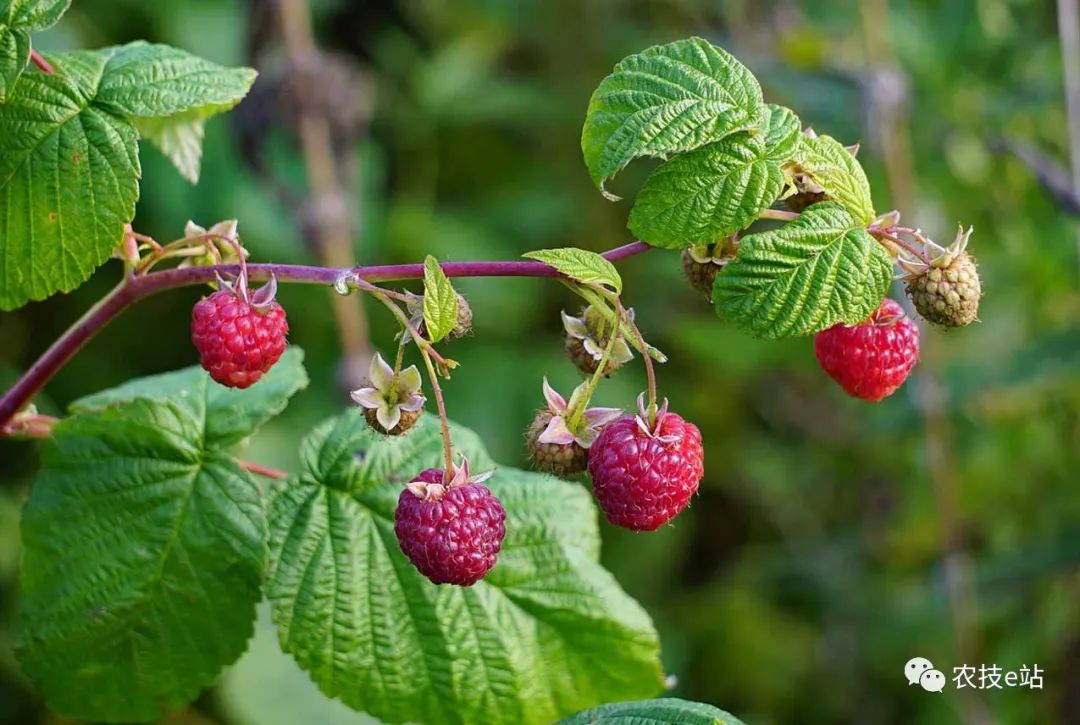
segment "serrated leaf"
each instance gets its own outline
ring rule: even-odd
[[[780,196],[785,177],[778,163],[765,157],[766,148],[757,137],[740,134],[674,157],[652,172],[639,193],[630,214],[628,226],[636,236],[653,246],[678,249],[713,242],[748,226]]]
[[[775,104],[767,104],[768,116],[764,137],[765,153],[766,157],[781,162],[790,159],[795,152],[800,140],[802,128],[800,119],[791,109]]]
[[[246,95],[257,75],[253,69],[225,67],[169,46],[138,41],[126,45],[113,47],[99,52],[108,60],[95,99],[98,104],[117,114],[132,117],[159,118],[196,110],[212,113],[230,109]]]
[[[93,105],[93,95],[104,70],[104,59],[96,53],[80,52],[50,57],[57,74],[29,73],[20,78],[6,104],[0,105],[0,228],[5,231],[0,256],[0,309],[11,309],[31,300],[41,300],[58,291],[69,291],[83,282],[122,239],[124,225],[133,218],[140,174],[136,132],[128,121]]]
[[[197,110],[165,118],[137,118],[133,119],[140,136],[154,144],[174,165],[182,177],[193,184],[197,182],[200,174],[202,147],[204,137],[205,117],[201,111]]]
[[[21,26],[32,31],[47,29],[59,21],[70,5],[71,0],[2,0],[0,4],[0,23],[9,27]]]
[[[433,255],[427,255],[424,264],[424,282],[423,315],[428,338],[433,343],[442,340],[452,331],[457,323],[458,313],[458,300],[450,281]]]
[[[140,398],[162,402],[170,401],[183,405],[192,417],[202,425],[206,442],[223,447],[240,441],[283,411],[292,395],[307,387],[309,380],[303,365],[303,352],[299,347],[289,346],[278,361],[264,377],[248,389],[227,388],[213,381],[202,367],[194,366],[171,372],[136,379],[111,389],[86,396],[73,402],[70,407],[73,412],[89,412]]]
[[[401,552],[393,530],[393,512],[403,484],[421,469],[439,464],[441,446],[436,421],[426,418],[406,437],[391,440],[374,435],[363,425],[361,413],[355,410],[320,427],[305,445],[305,472],[286,486],[273,503],[271,517],[271,566],[267,589],[283,648],[292,654],[325,693],[386,722],[518,724],[545,723],[603,701],[653,695],[662,688],[656,634],[646,614],[598,563],[599,543],[595,509],[583,487],[537,474],[500,467],[488,484],[507,510],[507,534],[496,568],[475,587],[435,586],[417,572]],[[464,443],[475,471],[492,466],[473,436]],[[455,427],[454,439],[460,441],[463,430]]]
[[[28,64],[31,50],[29,33],[24,28],[6,28],[0,27],[0,105],[6,101],[11,90]]]
[[[133,218],[140,174],[136,132],[130,117],[164,116],[191,111],[206,115],[228,107],[242,96],[253,77],[253,71],[224,69],[175,50],[167,54],[159,67],[150,58],[164,47],[138,43],[99,51],[50,55],[56,74],[25,73],[0,111],[0,229],[5,230],[0,255],[0,309],[10,309],[80,285],[109,255],[122,238],[124,225]]]
[[[31,48],[30,33],[50,27],[58,21],[70,4],[70,0],[0,0],[0,104],[5,103],[13,87],[29,63]]]
[[[861,165],[845,146],[830,136],[822,135],[814,137],[801,135],[791,160],[804,170],[819,185],[829,198],[845,207],[856,221],[867,225],[875,219],[875,214],[869,184]]]
[[[558,725],[649,725],[653,724],[690,725],[744,725],[743,721],[727,712],[708,704],[688,701],[676,698],[662,698],[658,699],[608,704],[593,708],[561,721]]]
[[[664,157],[717,141],[730,134],[755,126],[762,100],[760,87],[750,71],[725,51],[700,38],[693,38],[653,47],[622,60],[602,82],[591,97],[582,134],[582,148],[586,164],[595,183],[603,190],[604,182],[615,175],[633,159],[642,156]]]
[[[617,293],[622,293],[622,278],[613,264],[601,255],[590,251],[577,248],[557,248],[532,251],[522,255],[523,257],[539,261],[555,269],[566,277],[585,284],[600,284],[608,286]]]
[[[855,324],[867,318],[885,296],[892,278],[892,258],[844,208],[834,202],[823,202],[807,208],[799,218],[778,229],[742,237],[737,257],[718,274],[714,283],[713,297],[717,312],[756,336],[770,338],[812,334],[840,322]]]
[[[75,415],[57,425],[44,449],[42,466],[22,519],[23,553],[17,653],[24,670],[42,692],[51,710],[77,719],[115,721],[153,721],[191,700],[243,651],[250,636],[265,558],[265,513],[260,486],[223,451],[202,445],[203,428],[184,405],[142,400]]]

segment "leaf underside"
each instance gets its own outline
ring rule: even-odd
[[[729,713],[711,705],[674,698],[658,699],[607,704],[585,711],[561,721],[558,725],[743,725],[742,721]]]

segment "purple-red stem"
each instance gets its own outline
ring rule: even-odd
[[[49,75],[53,75],[55,71],[49,62],[35,50],[31,50],[30,59],[33,63],[36,66],[43,72]]]
[[[144,298],[169,289],[209,283],[215,280],[216,275],[237,275],[240,266],[233,264],[168,269],[139,276],[129,276],[89,310],[44,353],[0,399],[0,429],[93,337],[108,323],[126,309]],[[248,276],[253,281],[265,281],[273,274],[279,282],[303,283],[331,286],[344,275],[353,274],[372,282],[423,278],[423,263],[393,265],[363,266],[352,269],[295,265],[265,264],[247,264]],[[554,277],[561,276],[554,268],[538,261],[476,261],[442,263],[442,268],[449,277],[488,277],[499,276]],[[634,242],[606,251],[603,256],[614,263],[651,248],[642,242]]]

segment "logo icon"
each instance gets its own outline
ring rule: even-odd
[[[904,673],[909,685],[920,684],[921,678],[925,671],[935,671],[932,663],[928,659],[921,657],[914,657],[905,664]]]
[[[944,689],[946,682],[944,674],[940,671],[936,669],[928,669],[923,672],[920,678],[919,683],[923,689],[929,692],[940,692]]]

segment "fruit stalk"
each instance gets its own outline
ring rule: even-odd
[[[239,272],[239,265],[229,264],[166,269],[140,276],[126,278],[61,335],[0,399],[0,426],[6,423],[91,339],[106,325],[126,309],[145,298],[169,289],[211,283],[219,276],[236,276]],[[250,281],[267,281],[274,275],[280,283],[314,284],[333,287],[342,276],[351,274],[368,281],[384,281],[423,278],[423,263],[359,267],[352,269],[298,265],[268,264],[247,264]],[[499,261],[452,262],[441,265],[449,277],[519,276],[556,278],[562,276],[554,269],[540,261]],[[634,242],[606,251],[603,256],[614,263],[652,248],[643,242]]]
[[[444,469],[448,477],[452,475],[453,466],[451,436],[443,393],[428,349],[421,347],[420,351],[426,366],[436,402],[440,423],[443,442]]]

